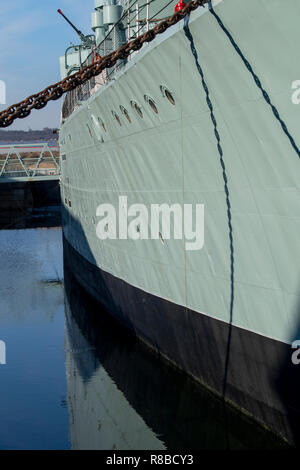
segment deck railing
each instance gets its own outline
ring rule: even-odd
[[[175,0],[167,1],[165,0],[144,0],[141,5],[141,0],[127,0],[123,2],[123,12],[119,21],[110,28],[103,40],[98,46],[96,46],[81,67],[92,64],[98,55],[102,57],[116,50],[121,46],[141,35],[150,29],[157,23],[170,16],[174,11]],[[132,53],[126,60],[120,60],[112,67],[104,71],[84,84],[67,93],[63,104],[62,113],[62,118],[66,119],[81,103],[86,100],[102,86],[113,79],[116,72],[130,61],[139,51]],[[142,48],[148,47],[148,44],[144,44]]]

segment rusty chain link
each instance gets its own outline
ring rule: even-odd
[[[133,51],[139,51],[145,42],[150,42],[159,34],[161,34],[169,28],[177,23],[192,11],[196,9],[200,6],[204,6],[210,0],[195,0],[190,2],[181,10],[176,12],[169,18],[161,22],[152,29],[123,45],[117,50],[105,56],[94,64],[85,67],[79,71],[67,77],[61,81],[49,86],[41,92],[30,96],[22,102],[12,105],[0,113],[0,128],[4,128],[10,126],[17,118],[21,119],[25,118],[30,114],[32,109],[41,109],[45,107],[50,100],[57,100],[66,92],[73,90],[99,74],[104,70],[113,66],[119,59],[123,60],[129,56]]]

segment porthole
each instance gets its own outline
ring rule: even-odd
[[[160,231],[159,233],[159,237],[163,245],[165,243],[162,235]]]
[[[120,126],[122,126],[121,120],[120,119],[118,115],[113,111],[111,111],[111,112],[113,116]]]
[[[69,207],[72,207],[72,204],[70,200],[69,201]]]
[[[100,117],[98,117],[98,120],[104,131],[107,132],[106,129],[106,127],[104,123]]]
[[[164,97],[166,97],[172,105],[175,105],[175,100],[172,93],[165,87],[161,85],[160,88],[161,91]]]
[[[92,132],[88,124],[86,124],[90,137],[92,138]]]
[[[62,160],[66,160],[66,154],[63,154],[62,156]]]
[[[146,95],[144,95],[144,98],[147,103],[148,103],[152,110],[155,114],[158,114],[158,110],[154,101],[152,98]]]
[[[97,138],[100,142],[103,142],[103,137],[101,132],[103,127],[103,125],[102,127],[98,118],[92,114],[91,116],[91,120],[93,125],[93,128]]]
[[[129,123],[131,123],[131,119],[127,110],[121,105],[120,104],[120,109],[123,115],[125,116]]]
[[[135,111],[139,117],[143,118],[143,114],[141,108],[135,101],[131,101],[131,105],[132,107]]]

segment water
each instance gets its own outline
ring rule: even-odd
[[[68,411],[66,405],[66,379],[64,359],[64,296],[61,282],[63,275],[61,229],[37,229],[36,230],[0,231],[0,257],[1,261],[0,278],[0,339],[6,342],[6,365],[0,365],[0,388],[1,392],[0,409],[0,449],[66,449],[70,447],[68,432]]]
[[[283,446],[279,440],[232,409],[225,408],[223,403],[185,375],[157,358],[143,345],[112,320],[80,287],[73,278],[67,263],[63,269],[61,229],[0,230],[0,340],[5,341],[7,348],[6,365],[0,365],[0,449],[127,449],[176,450],[274,448]]]

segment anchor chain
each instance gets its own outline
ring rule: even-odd
[[[25,100],[10,106],[0,113],[0,128],[4,128],[9,126],[13,123],[15,119],[21,119],[25,118],[31,113],[32,109],[41,109],[45,107],[49,101],[58,99],[67,92],[73,90],[99,74],[107,68],[111,68],[119,60],[124,60],[134,51],[138,51],[142,47],[144,43],[151,42],[158,34],[162,34],[170,27],[174,25],[190,13],[195,10],[200,6],[204,7],[210,0],[193,0],[186,5],[183,9],[176,12],[169,18],[162,21],[152,29],[123,45],[117,50],[110,53],[95,63],[87,66],[72,75],[67,77],[61,81],[49,86],[41,92],[30,96]]]

